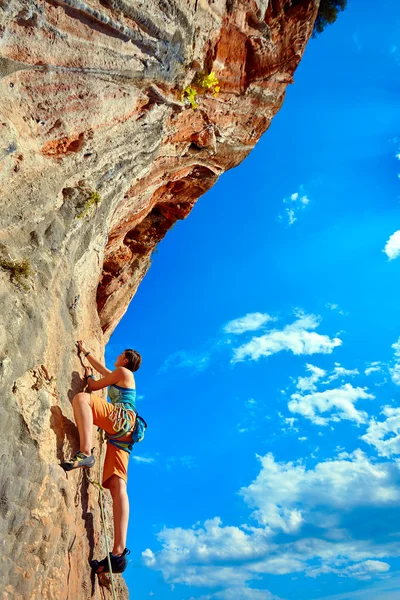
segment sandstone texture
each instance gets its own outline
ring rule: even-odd
[[[239,164],[250,152],[279,109],[312,30],[319,0],[0,0],[0,287],[1,309],[0,346],[0,418],[1,440],[0,481],[0,594],[1,600],[111,598],[109,581],[91,578],[87,560],[104,556],[97,492],[79,471],[65,475],[58,463],[77,449],[77,432],[73,421],[71,399],[84,388],[83,371],[74,340],[85,339],[94,355],[103,356],[104,347],[151,264],[151,252],[175,222],[186,217],[199,197],[209,189],[223,172]],[[214,72],[220,87],[218,95],[199,93],[197,110],[181,94],[199,75]],[[118,599],[129,597],[122,576],[116,576]],[[99,479],[98,461],[92,477]],[[96,439],[97,458],[102,444]]]

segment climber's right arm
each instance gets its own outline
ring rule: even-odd
[[[78,343],[78,347],[79,349],[83,354],[94,369],[98,372],[104,376],[107,375],[112,372],[111,370],[106,367],[101,363],[94,357],[92,356],[90,352],[86,351],[81,340],[79,340]]]
[[[86,356],[86,357],[88,361],[95,370],[104,376],[112,372],[112,371],[99,362],[99,361],[90,354]]]

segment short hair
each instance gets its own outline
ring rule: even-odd
[[[137,371],[139,368],[141,364],[142,360],[141,355],[135,350],[131,349],[127,349],[124,351],[124,355],[128,360],[126,367],[127,368],[133,372]]]

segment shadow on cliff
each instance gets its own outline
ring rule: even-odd
[[[64,416],[60,407],[54,404],[51,408],[50,428],[55,432],[57,448],[57,458],[61,461],[65,460],[66,458],[64,454],[65,440],[67,440],[67,444],[69,448],[79,447],[79,436],[77,428],[74,422]]]
[[[82,509],[81,518],[84,520],[89,549],[88,562],[92,560],[94,555],[95,541],[94,514],[89,509],[89,482],[82,469],[80,476],[80,482],[77,488],[74,501],[75,506],[77,507],[81,505]],[[95,577],[91,576],[92,590],[92,595],[94,594],[95,588]]]
[[[79,449],[79,435],[77,427],[75,423],[64,415],[60,406],[55,405],[51,407],[50,429],[51,428],[55,434],[57,447],[57,458],[61,461],[65,460],[64,450],[67,446],[71,452]],[[72,374],[70,388],[67,393],[68,398],[71,404],[75,395],[83,390],[85,384],[78,372],[74,371]],[[68,444],[64,444],[66,440]]]
[[[67,393],[68,398],[72,404],[73,399],[76,394],[84,391],[84,389],[86,385],[85,381],[80,374],[76,371],[72,372],[70,387]]]

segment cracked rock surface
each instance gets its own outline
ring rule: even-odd
[[[236,166],[247,156],[278,111],[311,33],[319,0],[0,0],[0,293],[2,313],[0,332],[0,414],[1,446],[0,475],[0,576],[2,600],[112,598],[108,577],[100,581],[91,578],[87,560],[104,556],[97,494],[80,472],[64,473],[58,463],[76,450],[78,440],[71,407],[72,396],[83,389],[83,369],[76,352],[75,339],[85,339],[94,355],[101,357],[106,343],[150,266],[150,254],[175,222],[186,217],[199,197],[209,189],[224,171]],[[220,93],[199,93],[197,110],[181,94],[199,75],[213,72],[219,81]],[[116,576],[118,599],[129,597],[122,576]],[[97,458],[102,446],[95,436]],[[98,460],[92,477],[99,479]]]

